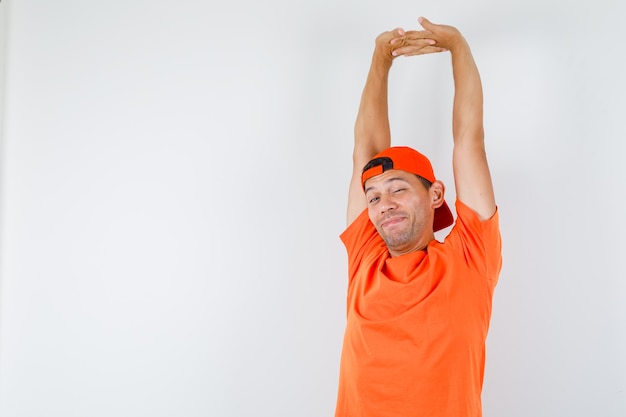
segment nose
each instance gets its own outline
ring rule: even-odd
[[[387,211],[392,210],[396,208],[396,204],[394,199],[388,194],[383,194],[380,198],[381,200],[379,205],[381,213],[382,214],[386,213]]]

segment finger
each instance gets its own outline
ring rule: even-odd
[[[437,40],[433,37],[425,38],[412,38],[404,37],[403,40],[403,45],[424,46],[437,44]]]
[[[391,54],[395,56],[399,55],[404,54],[412,50],[416,51],[436,44],[436,41],[432,39],[409,39],[405,38],[401,38],[401,42],[397,44]]]
[[[448,50],[447,49],[440,47],[434,46],[430,46],[420,50],[419,52],[414,52],[416,53],[410,52],[403,55],[404,56],[410,56],[426,54],[437,53],[445,52]]]
[[[436,44],[438,40],[438,36],[429,31],[423,30],[425,31],[408,31],[403,38],[403,45],[414,44],[421,42],[425,42],[428,44]]]
[[[424,17],[419,17],[418,20],[419,23],[424,29],[429,30],[436,26],[426,18]]]
[[[391,55],[398,56],[412,56],[425,54],[445,52],[447,50],[441,47],[429,45],[430,46],[419,47],[421,48],[411,47],[405,47],[399,48],[393,51]]]
[[[390,41],[391,45],[392,44],[402,41],[401,40],[405,35],[406,33],[404,29],[400,28],[397,28],[390,32],[393,37]]]
[[[407,31],[405,32],[405,36],[406,38],[415,39],[420,39],[431,38],[435,35],[433,33],[427,30],[410,30],[412,31]]]
[[[396,29],[388,31],[383,32],[376,38],[376,42],[385,43],[390,43],[393,39],[404,36],[405,31],[401,28],[396,28]]]

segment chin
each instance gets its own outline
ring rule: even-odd
[[[388,248],[393,249],[405,247],[407,246],[411,243],[412,239],[408,238],[405,236],[399,236],[381,235],[386,244]]]

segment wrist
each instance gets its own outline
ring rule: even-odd
[[[391,54],[391,50],[387,48],[376,48],[372,57],[372,66],[375,67],[388,70],[391,66],[394,58]]]
[[[463,53],[469,51],[469,44],[468,44],[463,36],[459,35],[459,39],[450,46],[449,51],[453,54]]]

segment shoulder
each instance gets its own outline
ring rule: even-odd
[[[460,200],[456,199],[455,205],[457,216],[456,222],[453,231],[470,233],[483,235],[487,232],[499,232],[499,215],[498,208],[495,207],[491,216],[485,219],[481,218],[478,213]]]
[[[443,245],[458,254],[462,262],[486,275],[492,280],[497,279],[501,266],[501,259],[502,245],[499,224],[499,214],[497,208],[492,216],[485,220],[481,220],[476,212],[459,200],[455,204],[457,215],[457,219],[450,233],[445,239]]]
[[[363,210],[349,226],[345,230],[340,237],[346,249],[348,257],[348,264],[350,279],[356,274],[357,270],[365,266],[374,264],[382,257],[388,256],[388,251],[385,243],[378,233],[368,216],[367,210]]]
[[[363,209],[347,227],[340,236],[340,238],[344,244],[349,254],[362,248],[373,242],[377,243],[380,242],[384,244],[382,239],[371,222],[366,209]]]

